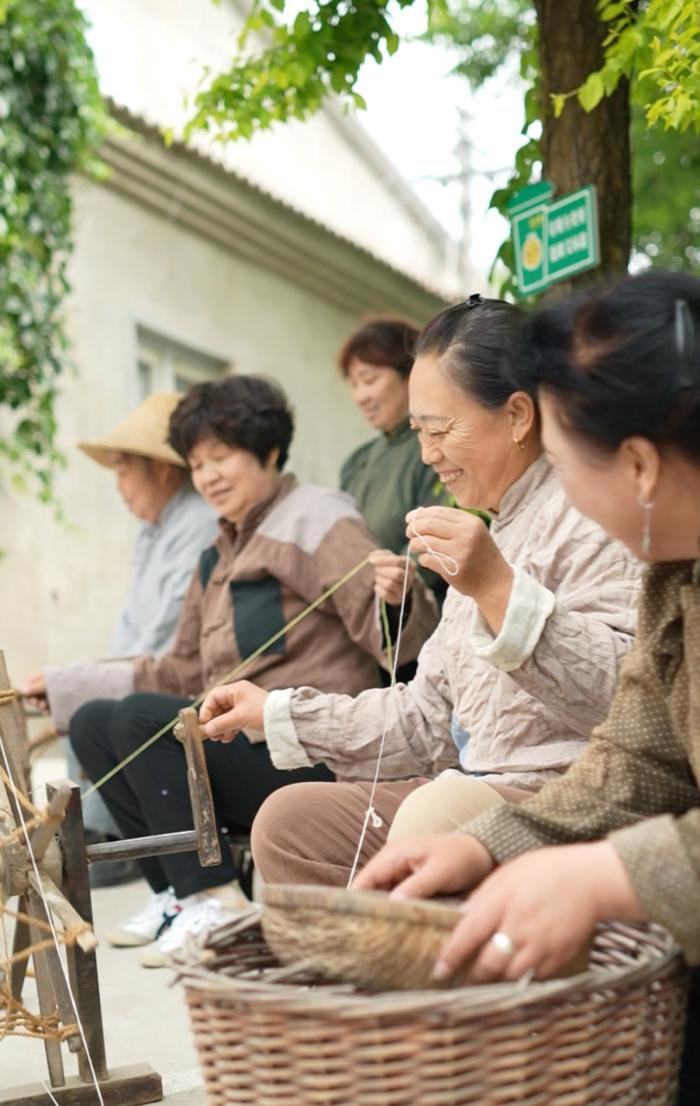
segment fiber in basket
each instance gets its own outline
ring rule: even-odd
[[[449,990],[366,991],[347,983],[330,983],[298,967],[282,967],[267,943],[257,914],[222,928],[207,938],[205,948],[180,968],[210,1106],[515,1106],[673,1106],[686,1003],[686,968],[670,937],[656,926],[612,924],[598,929],[591,951],[588,971],[574,977],[539,983],[459,987]]]
[[[267,885],[264,889],[263,933],[270,949],[282,964],[301,964],[309,971],[329,979],[350,982],[370,991],[423,989],[436,986],[431,977],[436,954],[459,920],[461,900],[445,901],[395,901],[383,892],[356,892],[317,886]],[[443,986],[454,986],[459,980],[448,980]]]

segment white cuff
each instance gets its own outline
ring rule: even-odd
[[[512,588],[501,630],[495,637],[482,615],[478,611],[472,627],[471,640],[475,655],[506,672],[520,667],[533,653],[542,633],[547,619],[554,609],[555,599],[553,593],[520,568],[515,567]]]
[[[275,767],[281,770],[288,770],[312,766],[312,762],[299,742],[291,715],[291,700],[294,689],[272,690],[268,695],[264,707],[264,729],[270,757]]]

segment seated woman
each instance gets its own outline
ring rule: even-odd
[[[371,427],[380,433],[353,451],[341,466],[340,488],[352,494],[379,545],[398,554],[406,548],[405,517],[412,508],[446,502],[448,497],[431,467],[422,461],[420,445],[410,427],[408,415],[408,381],[418,329],[407,321],[392,317],[379,316],[367,320],[348,337],[338,355],[338,367],[349,385],[351,397]],[[423,568],[420,573],[442,603],[447,587],[442,576]],[[407,679],[415,673],[415,664],[406,666],[401,678]]]
[[[196,694],[267,642],[311,601],[377,549],[356,507],[344,493],[297,483],[292,474],[282,475],[293,431],[292,416],[284,395],[275,385],[257,377],[237,375],[193,387],[171,416],[169,442],[187,462],[195,487],[220,517],[220,532],[215,544],[202,554],[185,600],[175,639],[168,652],[70,670],[52,682],[51,695],[60,710],[61,698],[103,696],[72,713],[69,738],[90,779],[97,781],[175,716]],[[378,684],[377,665],[384,653],[374,589],[374,569],[368,564],[316,609],[272,644],[251,665],[251,673],[269,690],[310,677],[324,687],[353,693]],[[226,916],[226,909],[241,904],[229,849],[220,866],[202,869],[195,854],[173,855],[141,862],[154,894],[146,908],[111,936],[114,944],[143,944],[155,939],[164,915],[177,911],[176,921],[145,960],[151,967],[164,963],[189,931]],[[102,786],[101,795],[126,837],[167,833],[192,827],[183,749],[170,732]],[[249,828],[260,804],[274,789],[297,779],[332,779],[330,771],[322,764],[289,774],[274,767],[264,746],[251,744],[242,732],[228,747],[207,743],[205,749],[220,827]],[[435,604],[417,580],[406,627],[406,654],[413,657],[436,622]]]
[[[539,979],[552,976],[588,942],[598,921],[656,921],[674,935],[694,970],[679,1106],[700,1102],[700,1065],[696,1041],[700,1022],[700,671],[700,280],[684,274],[649,271],[592,294],[541,309],[532,322],[524,371],[537,386],[547,452],[569,499],[649,565],[644,581],[636,643],[625,664],[608,718],[593,734],[587,752],[569,772],[519,808],[506,805],[488,812],[452,836],[408,840],[387,847],[356,880],[359,888],[396,888],[395,894],[419,897],[477,889],[471,896],[469,910],[441,953],[435,975],[446,977],[469,959],[471,980],[516,979],[531,969]]]
[[[189,582],[201,552],[211,544],[217,531],[216,516],[193,488],[182,459],[166,442],[169,418],[181,398],[177,393],[161,392],[150,395],[112,429],[99,438],[79,443],[79,448],[94,461],[115,473],[117,488],[126,508],[141,522],[132,552],[128,592],[107,652],[111,658],[165,650],[172,640]],[[93,793],[83,805],[83,823],[92,841],[120,834],[98,793]],[[138,870],[132,862],[92,865],[90,872],[92,886],[102,886],[138,877]],[[46,669],[26,679],[21,690],[42,709],[53,713],[54,705],[49,690],[53,669]],[[67,733],[69,719],[63,714],[53,716],[59,734]],[[79,777],[79,766],[69,749],[68,772],[70,779]]]
[[[246,681],[217,689],[204,701],[200,716],[210,737],[225,737],[240,728],[263,729],[272,761],[280,770],[323,763],[345,779],[372,779],[383,737],[381,778],[374,799],[379,824],[369,823],[362,856],[366,861],[384,842],[402,799],[428,795],[414,819],[423,827],[452,828],[483,807],[525,797],[569,766],[583,751],[591,726],[604,719],[633,630],[639,585],[638,562],[569,504],[542,453],[534,402],[526,390],[513,390],[510,380],[518,360],[523,313],[509,303],[473,298],[438,315],[421,333],[410,381],[410,411],[426,460],[461,505],[486,509],[494,516],[490,530],[473,514],[443,507],[426,508],[409,516],[413,547],[422,550],[421,562],[446,576],[451,584],[438,628],[420,653],[417,676],[407,685],[365,692],[357,697],[329,695],[311,687],[269,693]],[[299,784],[266,801],[252,831],[254,856],[263,878],[273,881],[344,884],[348,878],[368,802],[368,783]],[[429,783],[439,768],[459,761],[460,769]]]

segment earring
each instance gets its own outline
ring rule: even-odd
[[[525,441],[521,438],[513,438],[514,442],[520,451],[525,449]]]
[[[644,515],[642,531],[641,550],[642,554],[645,558],[649,556],[651,549],[651,542],[652,538],[651,531],[651,517],[654,504],[653,500],[648,502],[644,501],[640,492],[638,499],[639,506],[644,510]]]

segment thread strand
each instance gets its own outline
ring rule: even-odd
[[[262,654],[330,597],[369,563],[369,555],[347,572],[316,599],[295,616],[284,626],[225,675],[218,680],[216,684],[228,683],[236,679]],[[95,782],[82,794],[83,801],[97,791],[156,742],[176,724],[177,715],[153,735]],[[191,705],[196,707],[200,704],[212,688],[208,688],[197,697]]]

